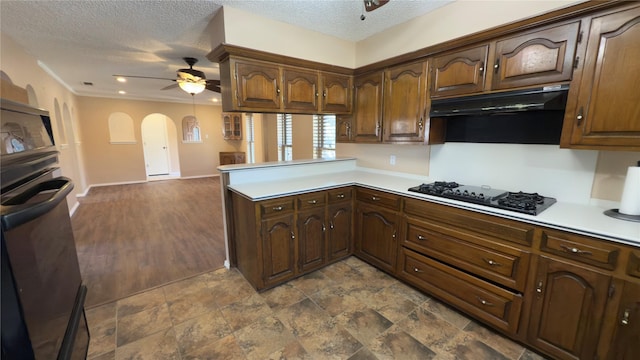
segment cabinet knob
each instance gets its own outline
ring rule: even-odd
[[[583,107],[580,107],[580,108],[576,116],[576,126],[580,127],[584,118],[583,113]]]
[[[323,93],[323,97],[327,98],[325,97],[327,97],[327,93],[325,90]]]
[[[341,199],[345,198],[345,195],[343,194],[339,194],[335,196],[337,197],[335,198]]]
[[[417,273],[421,273],[425,271],[419,269],[415,267],[414,267],[413,271]]]
[[[476,297],[479,303],[485,306],[489,306],[490,307],[494,306],[494,304],[483,299],[479,297]]]
[[[325,232],[326,232],[326,229],[325,224],[322,224],[322,231]]]
[[[293,231],[290,232],[291,236],[291,239],[295,239],[295,235],[294,235]]]
[[[334,225],[332,221],[330,223],[330,229],[334,229]]]
[[[417,235],[417,239],[421,241],[427,240],[425,239],[427,238],[421,235]]]
[[[307,201],[307,203],[313,205],[313,204],[317,204],[317,200],[313,199],[315,200],[311,200]]]
[[[576,247],[572,247],[564,245],[560,245],[565,252],[578,255],[592,255],[592,253],[591,252],[582,250]]]
[[[623,316],[620,322],[622,326],[623,325],[628,325],[630,321],[630,309],[625,309]]]
[[[276,88],[276,93],[279,94],[280,94],[281,90],[280,91],[279,87]]]
[[[418,122],[419,131],[422,131],[423,129],[423,118],[421,117]]]
[[[540,281],[538,283],[535,291],[539,294],[541,294],[543,291],[543,283],[544,282]]]
[[[371,197],[372,201],[377,201],[381,200],[379,197],[373,196]]]
[[[484,261],[491,266],[500,266],[503,265],[499,263],[490,259],[483,258],[483,262]]]
[[[482,74],[484,71],[485,70],[484,65],[485,65],[484,62],[481,62],[479,69],[478,69],[480,74]]]
[[[494,65],[494,71],[497,75],[498,71],[499,67],[500,67],[500,63],[499,60],[496,60],[496,63]]]
[[[392,238],[395,239],[396,237],[396,231],[395,229],[392,235]]]

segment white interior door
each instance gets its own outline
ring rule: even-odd
[[[144,119],[142,125],[142,129],[143,145],[147,176],[162,175],[169,175],[169,159],[166,121],[166,117],[161,115],[156,116],[149,116]]]

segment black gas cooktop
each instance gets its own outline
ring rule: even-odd
[[[533,215],[538,214],[556,202],[556,199],[539,195],[536,193],[512,192],[494,189],[486,186],[471,186],[463,185],[453,182],[438,181],[430,184],[424,184],[407,189],[410,191],[472,203]]]

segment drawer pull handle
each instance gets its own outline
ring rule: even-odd
[[[560,245],[563,249],[566,252],[578,255],[592,255],[592,253],[588,251],[580,250],[579,248],[566,246],[567,245]]]
[[[494,306],[494,304],[483,299],[479,297],[476,297],[479,303],[485,306],[489,306],[490,307]]]
[[[307,201],[307,203],[313,205],[313,204],[317,204],[317,200],[313,199],[315,200],[311,200]]]
[[[417,235],[417,239],[421,241],[427,240],[427,238],[421,235]]]
[[[415,267],[413,268],[414,272],[419,273],[425,272],[424,271],[419,269]]]
[[[497,262],[490,259],[483,258],[484,261],[491,266],[502,266],[502,264]]]
[[[621,325],[628,325],[630,321],[630,309],[625,309],[623,316],[621,320]]]
[[[339,194],[335,196],[339,199],[344,199],[345,197],[345,195],[343,194]]]
[[[370,198],[374,201],[378,201],[382,199],[381,198],[374,196],[373,196]]]
[[[277,211],[281,211],[285,208],[282,206],[274,206],[272,209],[272,210]]]

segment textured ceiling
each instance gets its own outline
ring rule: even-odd
[[[217,11],[223,6],[233,7],[268,18],[288,23],[351,41],[357,41],[435,9],[451,1],[421,0],[392,0],[384,6],[366,14],[366,20],[360,21],[360,15],[364,12],[361,0],[265,0],[261,1],[239,0],[169,0],[155,1],[129,0],[89,1],[22,1],[0,0],[0,29],[36,58],[53,74],[79,95],[117,97],[118,90],[126,90],[128,98],[191,102],[191,97],[180,89],[159,90],[172,83],[166,80],[131,79],[125,84],[117,84],[112,74],[123,74],[175,79],[177,69],[186,67],[181,57],[195,57],[200,61],[194,67],[205,72],[209,79],[219,79],[218,67],[205,58],[211,49],[207,26]],[[195,98],[198,103],[207,103],[220,95],[206,91]],[[94,86],[83,85],[90,81]]]

